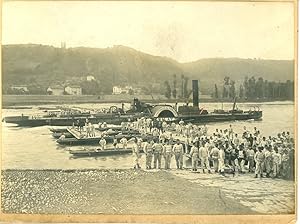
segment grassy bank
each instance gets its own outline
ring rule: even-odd
[[[19,106],[41,105],[50,104],[48,105],[54,104],[58,105],[59,104],[96,103],[128,103],[132,102],[133,98],[137,98],[144,102],[153,103],[174,103],[178,101],[184,102],[183,100],[173,99],[167,99],[162,95],[128,95],[104,95],[100,96],[88,95],[75,96],[69,95],[56,96],[46,95],[2,95],[2,107]],[[220,102],[220,99],[214,99],[207,96],[200,96],[200,102]],[[239,99],[238,102],[273,102],[269,100],[263,100],[247,101]],[[223,100],[223,102],[232,102],[232,100]],[[192,102],[192,100],[189,101]]]
[[[2,173],[2,212],[6,213],[73,214],[253,214],[254,212],[233,199],[228,198],[222,193],[220,188],[214,187],[200,186],[185,179],[164,171],[150,172],[130,170],[71,170],[67,171],[63,170],[4,170]]]

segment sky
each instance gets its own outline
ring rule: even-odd
[[[144,2],[133,1],[129,2],[123,1],[91,1],[87,2],[79,1],[42,1],[4,1],[2,11],[2,44],[25,44],[29,43],[49,45],[60,47],[61,42],[66,42],[67,47],[79,47],[77,46],[104,48],[111,47],[115,45],[124,45],[149,54],[169,57],[181,62],[188,62],[197,60],[202,58],[229,57],[271,59],[294,59],[294,6],[292,2],[226,2],[184,1]]]

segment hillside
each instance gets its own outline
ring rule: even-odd
[[[221,78],[225,76],[229,76],[232,80],[238,80],[242,77],[249,76],[262,77],[268,80],[279,81],[294,80],[294,64],[293,66],[294,61],[290,60],[260,60],[233,58],[212,58],[210,59],[202,59],[195,62],[187,63],[184,64],[183,67],[185,71],[193,75],[197,74],[201,77],[204,77],[209,80],[210,79],[212,80]]]
[[[150,83],[163,83],[166,79],[171,79],[174,73],[179,77],[183,74],[191,78],[198,78],[202,84],[202,89],[206,92],[213,87],[214,83],[221,83],[225,75],[235,80],[243,80],[245,76],[253,76],[275,81],[285,81],[288,79],[293,80],[294,61],[276,60],[258,60],[233,58],[225,59],[221,58],[209,59],[203,59],[189,63],[180,63],[169,58],[150,55],[133,49],[128,47],[118,46],[103,49],[95,48],[83,48],[85,47],[63,49],[50,46],[28,44],[26,45],[6,45],[2,46],[3,62],[3,85],[37,83],[45,87],[50,84],[61,82],[67,79],[78,80],[82,77],[88,74],[94,75],[96,79],[100,81],[101,85],[111,90],[112,85],[126,83],[143,83],[146,85]]]

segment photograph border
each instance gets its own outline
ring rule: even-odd
[[[226,214],[218,215],[106,215],[102,214],[98,215],[79,215],[75,214],[61,215],[29,214],[11,214],[3,213],[0,209],[0,221],[5,222],[34,222],[49,223],[54,222],[73,223],[87,223],[91,222],[104,223],[201,223],[205,224],[212,223],[228,223],[232,224],[239,223],[296,223],[298,202],[297,198],[298,194],[297,190],[298,188],[298,151],[297,153],[298,145],[298,9],[298,0],[279,0],[275,1],[271,0],[262,0],[264,1],[254,0],[206,0],[207,2],[286,2],[290,2],[294,4],[294,74],[294,81],[295,85],[294,92],[295,99],[294,104],[294,116],[295,124],[294,122],[295,148],[296,159],[295,162],[295,214],[275,215],[224,215]],[[2,64],[1,62],[0,64],[1,69],[0,84],[2,90]],[[2,164],[2,148],[1,146],[0,164]],[[175,2],[184,1],[189,2],[188,0],[172,0]],[[2,91],[1,92],[1,109],[2,107]],[[48,0],[58,2],[64,0]],[[0,140],[2,144],[2,134],[0,134]],[[130,0],[133,1],[148,1],[146,0]],[[22,0],[31,2],[36,0]],[[2,61],[2,47],[0,57]],[[111,1],[109,0],[99,0],[99,2],[104,1]],[[193,1],[205,1],[205,0],[190,0]],[[0,174],[2,174],[2,167],[1,165]],[[2,8],[3,1],[1,1],[1,10]],[[1,35],[2,33],[2,22],[1,25]],[[16,0],[8,0],[12,2]],[[168,0],[160,0],[163,2]],[[2,15],[2,9],[1,11],[1,17]],[[0,195],[0,201],[1,199],[1,193]],[[2,114],[2,109],[0,113]]]

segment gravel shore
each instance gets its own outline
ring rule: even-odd
[[[232,198],[226,197],[218,187],[200,186],[185,179],[177,176],[165,171],[154,171],[148,172],[141,170],[128,170],[2,170],[2,197],[1,204],[3,213],[56,214],[252,214],[256,213]]]

